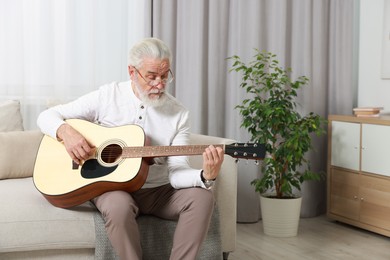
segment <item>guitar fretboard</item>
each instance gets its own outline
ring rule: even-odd
[[[183,155],[181,156],[192,155],[198,155],[202,154],[209,145],[186,145],[184,146],[152,146],[130,147],[124,147],[122,153],[122,158],[128,158],[151,157],[159,157],[172,156],[176,156]],[[224,149],[226,145],[220,144],[213,146],[220,147]]]

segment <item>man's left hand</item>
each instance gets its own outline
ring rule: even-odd
[[[212,180],[216,179],[219,173],[222,163],[224,159],[224,152],[222,148],[220,147],[215,147],[211,144],[203,153],[203,178],[207,180]]]

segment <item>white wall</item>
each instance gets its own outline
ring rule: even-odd
[[[359,61],[358,106],[380,106],[384,107],[383,113],[390,113],[390,79],[382,79],[381,73],[382,59],[382,53],[383,37],[386,37],[390,41],[389,37],[390,31],[385,35],[383,34],[385,1],[390,1],[390,0],[360,0],[360,20],[359,53]],[[390,13],[386,14],[390,16]]]

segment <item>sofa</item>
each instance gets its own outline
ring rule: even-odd
[[[0,207],[0,259],[105,259],[117,259],[104,230],[104,222],[100,214],[91,202],[86,202],[81,205],[66,209],[55,207],[49,203],[35,187],[32,178],[36,156],[43,134],[37,130],[24,130],[19,101],[7,101],[0,103]],[[198,259],[227,259],[229,253],[235,250],[236,240],[236,206],[237,184],[237,167],[234,159],[229,156],[225,156],[220,175],[213,190],[216,198],[216,205],[209,231],[200,253]],[[153,216],[142,215],[138,219],[142,240],[144,259],[168,259],[172,241],[172,236],[176,225],[175,221],[164,220]],[[191,144],[207,144],[232,143],[234,140],[196,134],[191,134]],[[192,167],[201,168],[202,162],[201,156],[191,156],[190,160]]]

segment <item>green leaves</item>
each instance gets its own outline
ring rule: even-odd
[[[241,126],[249,131],[254,142],[264,143],[268,157],[264,159],[264,169],[262,178],[251,181],[257,191],[261,193],[271,190],[275,190],[277,197],[292,196],[293,188],[299,189],[303,181],[319,179],[319,174],[312,172],[304,156],[311,148],[311,133],[320,135],[326,132],[322,126],[326,121],[313,113],[303,117],[295,110],[296,106],[295,99],[297,95],[297,90],[307,85],[310,79],[302,75],[295,80],[290,79],[291,69],[284,69],[280,66],[275,54],[255,49],[253,60],[246,64],[237,55],[227,58],[233,61],[232,70],[242,74],[242,81],[240,85],[250,96],[243,100],[241,104],[235,107],[243,118]],[[305,165],[306,169],[301,174],[298,169]]]

